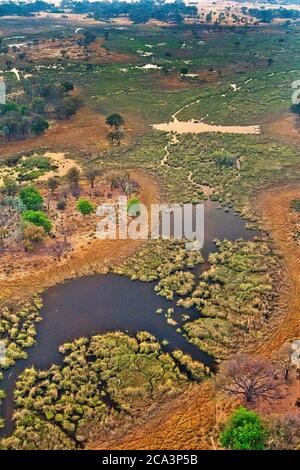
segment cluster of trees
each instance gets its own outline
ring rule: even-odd
[[[9,16],[13,15],[22,16],[31,16],[36,13],[42,11],[48,10],[53,8],[53,5],[50,4],[41,0],[37,0],[31,3],[19,2],[7,2],[0,5],[0,16]]]
[[[52,223],[43,211],[43,198],[38,190],[32,186],[27,186],[22,188],[19,194],[19,197],[22,202],[25,209],[21,215],[21,219],[23,243],[26,251],[32,251],[36,245],[38,245],[51,231],[52,227]]]
[[[101,1],[97,2],[64,0],[59,9],[55,5],[39,0],[36,1],[28,4],[22,2],[16,3],[8,2],[0,5],[0,16],[12,15],[25,16],[31,16],[41,11],[59,12],[64,13],[65,8],[74,13],[80,13],[87,14],[97,19],[107,19],[122,16],[128,16],[134,23],[144,23],[153,18],[162,21],[169,22],[169,21],[178,23],[182,22],[185,16],[196,17],[198,9],[194,6],[188,6],[181,0],[177,0],[172,3],[168,3],[164,0],[138,0],[137,2],[129,3],[122,1],[113,0],[112,2]],[[89,37],[84,39],[90,41]],[[89,44],[91,41],[84,44]]]
[[[74,166],[69,169],[65,177],[65,182],[60,191],[57,191],[62,182],[60,178],[53,176],[49,177],[46,183],[48,191],[44,198],[41,193],[36,187],[31,184],[22,187],[12,177],[5,177],[2,185],[0,189],[0,250],[5,250],[8,240],[22,241],[26,251],[33,251],[48,236],[53,236],[53,224],[49,217],[51,201],[56,204],[56,209],[62,213],[67,207],[68,194],[73,195],[77,200],[75,210],[84,216],[92,214],[95,210],[94,206],[89,200],[84,197],[79,197],[81,192],[80,182],[81,174],[79,168]],[[56,226],[55,231],[55,236],[56,242],[53,248],[54,253],[60,258],[62,254],[69,246],[68,237],[72,231],[67,228],[66,216],[61,216],[64,221],[63,226]],[[100,170],[91,163],[87,165],[83,176],[89,183],[91,196],[97,178],[102,175]]]
[[[63,13],[65,8],[75,13],[87,13],[101,19],[106,19],[126,15],[136,22],[144,22],[151,18],[155,18],[164,21],[181,21],[183,15],[196,16],[196,8],[187,6],[180,0],[175,0],[174,5],[166,4],[164,0],[140,0],[135,4],[131,5],[123,1],[115,1],[109,2],[101,1],[96,3],[87,1],[80,2],[78,1],[63,1],[60,8],[50,3],[45,2],[41,0],[37,0],[30,3],[18,2],[7,2],[0,5],[0,16],[14,15],[21,16],[32,16],[39,12],[44,11]]]
[[[232,450],[294,450],[299,448],[300,440],[300,419],[299,415],[288,413],[272,418],[265,422],[257,412],[249,410],[241,406],[232,413],[223,430],[220,437],[220,443],[222,447]]]
[[[18,105],[15,101],[10,101],[3,105],[0,106],[0,134],[6,142],[10,142],[14,138],[24,138],[26,135],[33,134],[37,135],[42,133],[50,126],[47,120],[43,115],[34,113],[34,108],[30,108],[26,106]]]
[[[4,183],[1,188],[0,213],[0,247],[3,251],[5,247],[5,240],[9,238],[17,238],[21,235],[25,250],[29,251],[33,250],[36,245],[42,241],[47,234],[49,234],[52,228],[52,223],[43,211],[43,199],[39,191],[34,186],[28,186],[24,187],[19,191],[19,187],[13,179],[8,177],[4,179]]]
[[[96,39],[97,38],[95,34],[89,31],[85,31],[83,34],[83,36],[77,40],[77,44],[81,46],[87,46],[94,42]]]
[[[58,119],[67,119],[77,112],[81,104],[79,97],[70,95],[74,87],[71,82],[65,82],[57,84],[53,83],[49,83],[39,78],[32,78],[24,81],[23,86],[24,93],[19,96],[17,101],[8,101],[4,104],[0,105],[0,134],[6,142],[10,142],[12,139],[23,138],[31,134],[37,135],[43,133],[49,126],[49,118]]]
[[[73,1],[63,1],[61,6],[69,9],[71,8],[74,13],[86,13],[97,19],[107,19],[126,15],[135,23],[145,23],[150,19],[156,19],[161,21],[181,23],[185,16],[196,16],[197,10],[195,6],[186,6],[183,1],[177,0],[172,3],[166,3],[165,0],[140,0],[136,2],[130,3],[123,1],[115,1],[109,2],[102,1],[98,2],[81,1],[83,2]]]
[[[273,362],[263,358],[240,354],[222,365],[217,378],[217,385],[220,390],[238,398],[248,406],[253,407],[257,401],[267,401],[271,402],[283,398],[284,384],[288,381],[293,364],[292,357],[293,350],[290,343],[286,343],[276,354]],[[242,406],[233,412],[220,435],[220,443],[222,447],[234,450],[261,450],[266,449],[281,450],[294,449],[300,445],[300,416],[293,413],[284,413],[271,418],[266,422],[254,411]]]
[[[300,18],[300,12],[297,10],[289,9],[285,8],[267,9],[253,8],[249,8],[243,7],[241,10],[243,14],[251,16],[257,18],[259,22],[266,23],[271,23],[274,19],[278,18],[290,20],[291,19],[296,19]]]

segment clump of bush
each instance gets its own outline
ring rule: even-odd
[[[139,215],[140,211],[140,200],[136,197],[132,197],[128,202],[127,207],[127,211],[129,215],[134,217]]]
[[[80,198],[77,203],[76,207],[77,211],[79,211],[83,216],[89,215],[94,212],[95,209],[93,205],[87,200],[83,198]]]
[[[0,449],[71,449],[82,446],[84,442],[103,429],[112,421],[118,422],[126,416],[135,414],[168,395],[172,396],[181,392],[189,379],[180,369],[169,353],[164,353],[153,335],[147,332],[139,332],[134,338],[118,331],[102,335],[94,336],[90,339],[82,338],[61,346],[60,351],[64,358],[64,366],[54,365],[47,370],[37,370],[33,367],[24,371],[16,382],[15,399],[17,409],[14,415],[16,429],[12,436],[1,441]]]
[[[66,209],[67,203],[66,199],[60,199],[57,203],[57,209],[63,211]]]
[[[291,201],[290,206],[294,211],[300,213],[300,200],[298,199]]]
[[[35,326],[41,319],[39,312],[42,306],[42,302],[40,297],[35,296],[32,301],[13,309],[6,307],[2,308],[0,312],[0,341],[4,351],[3,357],[1,357],[0,366],[0,382],[3,378],[2,371],[14,366],[17,360],[27,358],[27,354],[25,350],[35,344],[36,329]],[[5,396],[4,390],[0,389],[0,405]],[[0,428],[4,426],[4,421],[0,416]]]
[[[45,214],[44,212],[31,210],[28,210],[22,213],[22,220],[24,224],[29,223],[35,225],[39,227],[43,227],[46,233],[49,234],[52,228],[52,223],[49,219]]]
[[[132,280],[151,281],[163,278],[177,271],[181,270],[185,267],[191,268],[198,264],[203,262],[203,257],[199,251],[191,251],[185,250],[185,241],[165,240],[158,239],[147,242],[138,252],[134,257],[127,261],[122,265],[113,269],[116,273],[130,277]]]
[[[174,294],[184,296],[191,292],[195,284],[195,277],[193,273],[181,271],[180,270],[161,279],[155,288],[155,291],[160,295],[167,298],[169,300],[173,300]]]
[[[198,381],[202,381],[206,376],[210,374],[210,371],[208,367],[207,367],[202,363],[198,361],[193,360],[188,354],[184,354],[181,350],[176,350],[172,352],[172,354],[173,358],[177,360],[187,371],[193,380]]]
[[[199,282],[191,295],[178,301],[178,305],[188,308],[195,307],[201,315],[193,321],[187,322],[184,326],[185,332],[190,340],[202,349],[206,350],[217,358],[226,358],[231,353],[238,350],[242,342],[267,333],[263,328],[272,312],[276,302],[276,297],[273,293],[278,283],[278,261],[267,244],[263,241],[247,242],[240,240],[232,242],[226,240],[217,243],[218,251],[209,255],[210,269],[202,274]]]
[[[266,448],[268,433],[260,417],[256,412],[248,410],[244,407],[240,407],[232,413],[220,437],[220,442],[223,447],[232,450],[263,450]]]
[[[43,199],[40,193],[35,187],[31,186],[27,186],[23,188],[22,188],[19,194],[19,198],[23,203],[27,210],[37,211],[41,209],[42,209],[43,203]]]
[[[38,297],[34,297],[32,301],[23,305],[16,309],[2,308],[1,310],[0,325],[0,340],[5,344],[5,357],[0,365],[0,369],[7,369],[15,364],[16,360],[28,357],[24,349],[31,347],[35,342],[36,331],[35,326],[41,319],[39,312],[42,306],[42,300]]]

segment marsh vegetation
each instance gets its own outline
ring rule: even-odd
[[[26,349],[32,347],[35,343],[36,329],[36,325],[41,319],[39,312],[42,306],[41,298],[37,297],[29,303],[15,307],[1,307],[0,324],[0,337],[1,349],[0,372],[0,387],[3,376],[3,371],[12,367],[20,359],[27,359],[27,354]],[[0,389],[0,405],[5,395],[5,391]],[[4,427],[4,422],[1,417],[0,422],[0,427]]]
[[[217,242],[218,251],[209,255],[210,269],[202,274],[199,282],[192,294],[187,298],[179,301],[178,304],[189,308],[193,305],[199,312],[199,318],[185,324],[184,329],[189,339],[200,347],[204,348],[217,358],[224,358],[236,351],[248,341],[261,340],[264,334],[269,334],[264,328],[274,309],[277,297],[279,263],[267,243],[262,241],[250,242],[239,241],[233,242],[224,240],[223,242]]]
[[[158,279],[172,279],[172,273],[181,272],[181,268],[192,268],[196,265],[203,262],[203,259],[200,252],[186,250],[185,241],[169,240],[163,240],[159,239],[147,242],[144,247],[140,249],[136,255],[122,265],[114,269],[117,274],[126,275],[132,280],[150,281],[154,281]],[[179,273],[179,275],[185,283],[191,280],[189,275],[189,279]],[[180,280],[178,277],[178,287],[174,286],[175,291],[179,288]]]
[[[17,382],[15,393],[16,410],[14,417],[16,429],[12,436],[1,441],[1,449],[74,449],[101,432],[111,430],[125,419],[133,419],[139,411],[164,398],[176,396],[188,382],[188,378],[181,370],[180,364],[186,365],[197,378],[203,378],[204,372],[201,365],[179,351],[174,354],[175,361],[170,354],[164,353],[153,335],[146,332],[140,332],[134,338],[120,332],[79,339],[61,346],[60,351],[63,356],[63,365],[54,365],[47,370],[26,369]]]

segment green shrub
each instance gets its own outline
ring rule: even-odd
[[[23,167],[29,169],[36,169],[34,168],[45,170],[49,170],[51,169],[51,165],[50,161],[47,157],[41,156],[33,156],[22,160],[21,165]]]
[[[25,206],[27,210],[31,210],[35,211],[41,209],[43,204],[43,199],[40,193],[35,187],[31,186],[26,186],[20,191],[20,195],[19,196],[21,200]]]
[[[139,215],[140,214],[140,210],[139,207],[141,203],[137,197],[132,197],[128,202],[127,207],[127,211],[129,215],[135,217]]]
[[[267,430],[263,424],[261,419],[257,413],[253,411],[250,411],[243,407],[240,407],[232,413],[226,426],[220,437],[220,442],[223,447],[233,450],[261,450],[265,449],[268,434]]]
[[[87,200],[83,198],[80,198],[77,203],[76,208],[79,212],[85,216],[90,214],[94,212],[94,206]]]
[[[50,232],[52,228],[52,224],[50,220],[48,218],[43,212],[39,211],[27,210],[29,211],[25,211],[22,215],[22,219],[24,223],[28,222],[37,226],[40,226],[44,228],[46,233],[50,233]]]

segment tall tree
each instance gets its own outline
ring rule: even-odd
[[[116,131],[117,130],[122,126],[125,124],[123,117],[119,114],[117,113],[113,113],[106,118],[106,124],[111,127],[114,127]]]
[[[91,164],[89,164],[85,170],[85,176],[88,180],[89,181],[91,190],[95,187],[94,186],[96,179],[100,174],[100,170],[93,165]]]
[[[57,188],[59,183],[58,184],[58,180],[57,178],[53,176],[54,177],[50,177],[47,181],[47,186],[51,192],[52,195]]]
[[[69,169],[66,175],[66,178],[70,186],[74,188],[79,186],[80,176],[80,170],[76,167],[74,166]]]
[[[281,389],[283,382],[282,377],[277,368],[269,361],[265,359],[242,354],[239,354],[234,358],[223,364],[217,378],[217,384],[219,389],[232,395],[242,397],[248,404],[253,402],[257,399],[274,400],[282,398]]]

